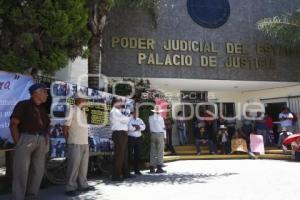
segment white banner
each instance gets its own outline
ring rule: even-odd
[[[32,77],[19,74],[11,73],[0,71],[0,149],[5,148],[8,142],[13,143],[11,136],[9,127],[10,117],[14,107],[16,103],[22,100],[27,99],[30,97],[28,90],[29,87],[33,84]]]

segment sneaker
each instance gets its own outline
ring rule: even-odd
[[[155,173],[155,168],[152,166],[150,166],[150,173]]]
[[[66,191],[65,193],[67,196],[74,197],[78,195],[79,195],[78,191],[74,190],[70,191]]]
[[[164,170],[163,171],[162,166],[158,166],[156,172],[157,173],[166,173],[168,172]]]

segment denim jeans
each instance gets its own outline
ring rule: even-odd
[[[197,139],[195,140],[195,144],[197,151],[197,153],[201,153],[201,146],[208,145],[210,153],[216,153],[216,149],[214,144],[212,140],[206,140],[206,142],[201,142],[204,140]]]
[[[182,146],[183,145],[188,143],[186,132],[186,129],[178,129],[178,134],[179,142]]]

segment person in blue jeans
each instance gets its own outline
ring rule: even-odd
[[[210,153],[211,154],[215,154],[215,147],[213,141],[209,139],[207,132],[206,132],[204,127],[199,127],[195,133],[195,144],[197,152],[197,155],[201,155],[201,146],[208,145]]]
[[[187,135],[186,134],[186,124],[184,120],[183,113],[182,111],[179,111],[177,117],[177,129],[179,141],[180,145],[184,145],[188,143]]]

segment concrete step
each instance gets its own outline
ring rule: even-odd
[[[196,153],[196,149],[191,149],[193,150],[180,150],[176,151],[177,155],[195,155]],[[282,151],[284,150],[277,149],[273,149],[271,150],[267,150],[266,149],[265,154],[286,154]],[[209,154],[209,150],[207,149],[201,151],[201,154],[206,155],[208,155]],[[165,156],[166,155],[170,155],[171,154],[170,152],[166,152]],[[287,154],[290,155],[291,155],[291,151],[287,151]]]
[[[249,155],[245,154],[240,154],[242,155],[199,155],[201,156],[193,155],[184,155],[166,156],[164,157],[164,161],[166,162],[170,162],[184,160],[216,160],[235,159],[250,159]],[[291,160],[291,156],[290,155],[276,154],[267,154],[263,155],[259,155],[258,154],[257,159],[263,159],[282,160]]]
[[[193,145],[189,145],[187,146],[174,146],[175,150],[178,151],[196,151],[196,147]],[[266,150],[281,150],[276,147],[265,147]],[[208,146],[203,146],[202,149],[204,150],[208,150]]]

